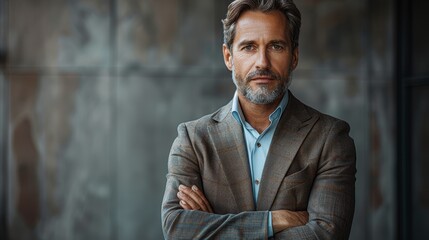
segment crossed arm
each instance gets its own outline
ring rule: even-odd
[[[188,187],[183,185],[179,185],[177,196],[180,201],[179,203],[182,208],[186,210],[197,210],[206,212],[213,213],[213,211],[208,201],[202,192],[197,186]],[[272,219],[274,235],[275,234],[288,228],[305,225],[308,221],[308,212],[304,211],[274,210],[276,211],[272,211]]]
[[[192,185],[193,189],[185,186],[177,184],[177,188],[169,188],[166,192],[167,195],[172,194],[168,198],[172,199],[173,192],[176,200],[170,200],[164,199],[162,214],[164,235],[166,239],[268,239],[268,211],[249,211],[232,214],[216,214],[202,192],[196,185]],[[274,236],[276,238],[286,229],[305,225],[308,220],[308,215],[306,211],[296,212],[285,210],[272,211],[272,220],[274,233],[280,233]]]

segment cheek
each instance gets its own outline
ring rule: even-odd
[[[273,71],[274,69],[277,73],[281,73],[281,75],[288,75],[291,70],[293,69],[293,65],[292,61],[279,60],[275,62],[272,67],[273,67]]]
[[[235,55],[232,62],[236,72],[245,73],[249,72],[252,68],[252,66],[253,66],[251,57],[248,56],[238,55],[238,53],[236,57]]]

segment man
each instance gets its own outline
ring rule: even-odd
[[[291,74],[298,64],[298,43],[300,24],[300,12],[291,0],[236,0],[230,4],[224,24],[224,38],[223,53],[226,66],[231,72],[237,90],[231,102],[214,113],[198,120],[178,125],[178,136],[174,142],[169,156],[166,188],[162,206],[162,219],[164,235],[166,239],[266,239],[272,237],[276,239],[348,239],[354,212],[355,150],[353,140],[348,136],[349,126],[345,122],[320,113],[297,100],[288,89],[291,79]]]

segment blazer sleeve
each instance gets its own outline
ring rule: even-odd
[[[165,239],[267,239],[268,211],[249,211],[236,214],[218,214],[199,211],[184,210],[179,204],[179,200],[177,196],[178,186],[182,184],[189,186],[196,185],[203,190],[199,164],[194,148],[193,149],[186,124],[180,124],[178,128],[178,136],[173,143],[169,156],[168,163],[168,170],[166,186],[161,210],[162,226]]]
[[[293,228],[287,229],[275,235],[275,239],[348,239],[354,214],[355,202],[355,188],[356,156],[354,143],[349,134],[349,125],[345,122],[340,120],[336,120],[329,131],[319,161],[317,175],[314,181],[310,195],[307,210],[309,214],[309,221],[306,225]]]

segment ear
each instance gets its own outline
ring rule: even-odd
[[[292,70],[295,70],[296,66],[297,68],[299,57],[299,48],[297,47],[293,50],[292,57]]]
[[[232,58],[232,54],[228,47],[227,48],[226,44],[223,44],[223,52],[224,62],[227,68],[231,71],[232,71],[233,62]]]

